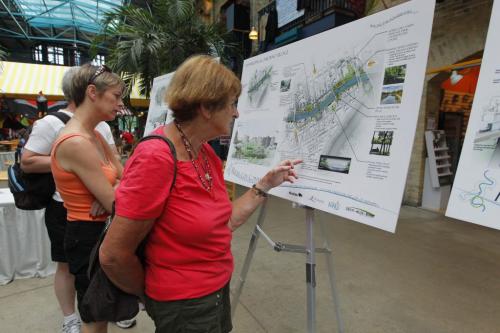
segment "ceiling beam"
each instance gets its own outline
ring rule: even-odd
[[[9,14],[15,22],[24,35],[26,39],[30,39],[28,35],[21,25],[20,24],[17,19],[12,13],[9,7],[7,7],[7,6],[3,0],[0,0],[0,2],[4,7],[5,9]]]

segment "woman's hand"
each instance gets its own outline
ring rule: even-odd
[[[258,188],[266,192],[275,187],[281,184],[286,181],[292,183],[298,178],[294,166],[298,164],[302,163],[302,160],[284,160],[276,167],[271,170],[256,184]]]
[[[90,212],[90,215],[93,219],[98,217],[106,213],[106,209],[103,206],[99,201],[95,200],[92,204]]]

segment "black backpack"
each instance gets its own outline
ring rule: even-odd
[[[8,167],[8,182],[9,188],[14,197],[14,202],[16,207],[23,210],[36,210],[46,208],[52,197],[55,191],[55,184],[52,173],[27,173],[22,170],[20,165],[21,157],[21,151],[22,147],[18,147],[15,156],[15,162],[13,165]],[[68,122],[71,117],[62,112],[56,112],[49,115],[56,117],[65,124]]]

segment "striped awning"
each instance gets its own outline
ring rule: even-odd
[[[0,62],[0,94],[19,96],[37,95],[40,91],[51,100],[63,99],[63,93],[61,87],[62,78],[64,73],[71,67],[50,65],[21,63],[13,62]],[[137,84],[132,91],[131,97],[132,105],[144,106],[148,107],[149,103],[144,96],[140,96]]]

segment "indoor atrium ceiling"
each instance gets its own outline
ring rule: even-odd
[[[5,43],[6,39],[17,39],[17,43],[22,40],[31,44],[41,41],[69,43],[84,45],[89,45],[94,35],[100,31],[100,22],[105,13],[130,2],[130,0],[0,0],[0,40]]]

